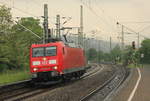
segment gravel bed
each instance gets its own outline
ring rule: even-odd
[[[87,79],[82,79],[78,80],[73,83],[67,84],[67,85],[56,89],[39,95],[29,99],[26,99],[26,101],[78,101],[83,97],[89,93],[94,89],[95,89],[100,85],[101,85],[107,80],[114,74],[115,68],[112,68],[112,66],[106,65],[105,64],[105,68],[99,73],[91,77],[85,78]]]

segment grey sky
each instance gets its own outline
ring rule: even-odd
[[[96,36],[99,36],[103,38],[101,39],[108,39],[111,35],[116,42],[117,38],[119,29],[116,25],[116,21],[119,21],[133,29],[137,31],[139,31],[150,24],[149,23],[145,24],[126,23],[124,22],[131,21],[137,21],[135,22],[144,21],[150,21],[150,8],[149,3],[150,5],[150,0],[81,0],[84,2],[84,22],[85,32],[90,32],[88,31],[97,29],[100,33]],[[55,16],[56,14],[60,14],[62,16],[72,17],[72,20],[66,25],[69,26],[78,26],[79,24],[79,13],[80,15],[79,8],[81,3],[80,0],[14,0],[14,7],[18,8],[22,10],[30,13],[33,15],[38,16],[42,16],[43,14],[43,4],[48,2],[49,6],[50,26],[54,26],[55,20]],[[25,14],[21,12],[16,9],[13,9],[12,12],[13,12],[13,16],[32,16],[29,14]],[[7,4],[9,7],[13,7],[13,0],[0,0],[0,2]],[[147,29],[145,30],[144,30],[142,34],[146,36],[150,36],[148,32],[150,31]],[[126,37],[126,42],[130,42],[130,37]],[[91,13],[90,6],[92,9],[98,16],[96,16],[92,11]],[[137,38],[131,38],[131,40],[135,40]],[[86,6],[85,5],[88,5],[88,7]]]

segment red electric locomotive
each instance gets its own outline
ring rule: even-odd
[[[48,27],[48,7],[46,3],[44,6],[44,24],[43,22],[44,31],[43,44],[34,44],[31,46],[30,53],[30,70],[33,75],[33,80],[40,81],[50,81],[57,80],[61,78],[65,79],[69,79],[73,77],[78,77],[82,76],[85,72],[86,68],[86,60],[85,58],[83,49],[79,47],[77,47],[70,45],[69,44],[66,37],[67,34],[65,34],[61,35],[61,30],[69,29],[72,27],[64,27],[60,28],[60,20],[57,20],[61,18],[60,17],[58,14],[57,16],[56,33],[50,29]],[[83,25],[81,25],[80,28],[81,32],[83,32]],[[65,40],[63,43],[62,39],[62,35],[63,36]],[[36,37],[37,35],[39,39],[39,37],[37,34]],[[79,33],[82,34],[84,33]]]
[[[65,44],[61,41],[55,41],[57,42],[53,42],[44,44],[34,44],[31,46],[30,53],[30,70],[33,75],[33,79],[39,81],[50,81],[62,78],[66,79],[74,77],[78,77],[82,76],[85,72],[86,67],[85,69],[86,62],[83,49],[81,48],[74,47],[70,47],[70,46]]]

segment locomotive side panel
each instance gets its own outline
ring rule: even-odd
[[[63,57],[63,72],[65,73],[69,73],[77,71],[83,70],[85,66],[85,58],[83,52],[83,50],[79,48],[75,48],[67,47],[66,45],[65,49],[65,53]]]

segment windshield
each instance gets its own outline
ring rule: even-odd
[[[44,56],[44,48],[33,48],[33,55],[32,53],[33,57],[37,57]]]
[[[48,56],[56,56],[56,47],[46,47],[45,50],[45,55]]]
[[[49,56],[56,56],[56,50],[57,50],[55,46],[50,46],[52,47],[47,47],[33,48],[32,51],[32,57],[36,57]]]

